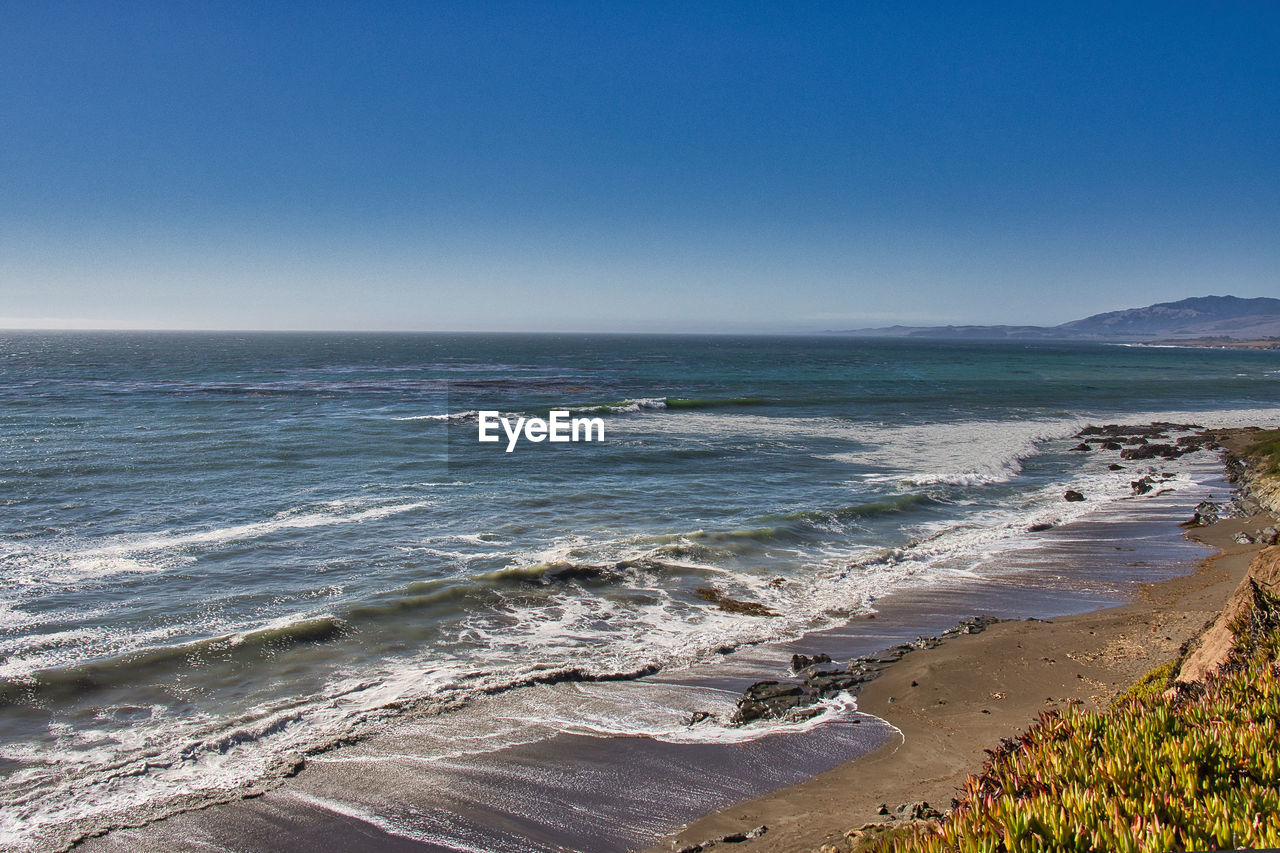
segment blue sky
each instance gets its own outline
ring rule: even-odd
[[[1280,296],[1280,4],[516,3],[259,3],[6,3],[0,47],[0,327],[804,331],[893,323],[1061,322],[1091,313],[1208,293]]]

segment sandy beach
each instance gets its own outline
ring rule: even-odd
[[[900,733],[890,744],[808,781],[735,806],[695,822],[650,848],[650,852],[686,849],[762,826],[769,828],[760,838],[734,845],[733,849],[787,852],[850,849],[845,835],[863,825],[887,820],[882,809],[923,801],[940,810],[948,808],[966,776],[981,767],[988,749],[1026,729],[1043,710],[1075,704],[1102,709],[1143,674],[1172,659],[1215,618],[1238,585],[1262,545],[1235,543],[1234,536],[1274,524],[1273,516],[1262,514],[1190,529],[1188,536],[1218,550],[1189,575],[1143,585],[1130,604],[1048,620],[1005,621],[979,634],[954,638],[939,646],[910,654],[868,685],[858,696],[859,709],[890,722]]]

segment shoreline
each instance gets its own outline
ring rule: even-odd
[[[119,829],[83,841],[77,850],[302,849],[321,841],[330,849],[478,850],[624,851],[642,848],[670,829],[718,807],[758,794],[763,800],[817,779],[877,754],[894,729],[864,711],[793,734],[773,733],[739,744],[706,742],[675,744],[644,737],[572,734],[430,766],[414,759],[415,735],[403,728],[309,761],[299,775],[263,795],[176,814],[134,829]],[[1132,504],[1134,512],[1053,528],[1029,553],[1015,554],[1007,571],[898,593],[878,601],[876,621],[855,620],[787,643],[749,647],[697,671],[608,685],[608,689],[668,689],[724,692],[736,698],[749,683],[784,672],[792,654],[827,651],[842,660],[877,652],[917,636],[943,632],[965,617],[984,612],[1015,619],[1105,608],[1132,595],[1144,579],[1190,571],[1204,551],[1176,535],[1176,522],[1189,516],[1196,497],[1180,490],[1175,496]],[[905,666],[924,659],[918,651],[864,689],[864,698]],[[752,843],[752,849],[768,850],[784,840],[780,829]],[[538,687],[540,701],[553,701],[573,684]],[[500,707],[479,704],[465,713],[487,715]],[[715,837],[752,830],[761,823],[736,826]],[[1228,487],[1220,475],[1207,488],[1215,493]],[[358,794],[350,790],[353,777],[361,780]]]
[[[980,769],[989,749],[1029,728],[1043,711],[1074,705],[1101,710],[1148,672],[1179,657],[1218,617],[1264,544],[1236,542],[1237,535],[1275,524],[1275,515],[1260,509],[1258,513],[1185,530],[1184,537],[1215,550],[1186,574],[1140,584],[1128,602],[1047,620],[1032,618],[995,623],[981,633],[954,637],[935,647],[919,650],[897,661],[857,693],[858,710],[888,722],[899,734],[892,742],[798,784],[710,813],[659,839],[645,853],[697,852],[762,826],[766,832],[733,845],[734,850],[786,853],[839,853],[858,848],[849,840],[860,828],[884,822],[916,803],[941,811],[950,808],[964,778]],[[1254,483],[1236,483],[1247,494]]]

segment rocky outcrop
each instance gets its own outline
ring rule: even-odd
[[[1148,425],[1130,425],[1108,424],[1099,426],[1091,425],[1084,428],[1076,436],[1083,438],[1105,436],[1114,439],[1118,437],[1160,439],[1166,439],[1168,432],[1185,432],[1204,429],[1199,425],[1168,422],[1154,422]]]
[[[1196,507],[1191,520],[1185,523],[1185,526],[1207,526],[1218,522],[1223,508],[1221,504],[1208,500],[1200,502]]]
[[[752,829],[740,832],[730,833],[717,838],[709,839],[699,843],[690,844],[677,848],[673,853],[702,853],[719,844],[735,844],[758,839],[768,832],[768,827],[763,824]]]
[[[791,665],[798,678],[785,681],[769,680],[756,682],[745,690],[729,720],[729,725],[740,726],[760,719],[783,719],[795,721],[807,719],[821,712],[816,706],[819,702],[853,690],[876,677],[889,665],[915,650],[935,647],[948,639],[961,635],[979,633],[1000,620],[990,616],[976,616],[961,620],[957,625],[938,636],[919,636],[912,642],[895,645],[877,654],[855,658],[843,668],[822,665],[834,663],[827,654],[793,655]],[[711,718],[708,712],[698,712],[690,718],[689,724],[693,725]]]
[[[1194,424],[1157,422],[1147,425],[1122,425],[1118,424],[1090,425],[1079,431],[1075,437],[1085,440],[1068,450],[1075,451],[1090,451],[1096,448],[1105,451],[1118,452],[1121,459],[1131,461],[1155,460],[1159,459],[1172,460],[1187,454],[1218,447],[1216,433]],[[1151,491],[1149,478],[1143,478],[1149,480],[1141,486],[1134,484],[1134,495],[1145,494]],[[1108,465],[1110,471],[1124,470],[1125,466],[1113,462]],[[1186,433],[1171,442],[1170,433]]]
[[[718,590],[708,587],[702,587],[695,591],[699,598],[715,605],[720,609],[727,612],[745,615],[775,617],[779,615],[776,611],[760,603],[735,599],[727,596]]]
[[[1191,448],[1165,444],[1149,444],[1123,449],[1120,454],[1122,459],[1131,460],[1144,460],[1157,458],[1174,459],[1193,451]],[[1198,445],[1193,449],[1198,450]]]
[[[776,681],[761,681],[751,685],[740,699],[730,721],[731,725],[741,725],[760,719],[775,718],[804,719],[806,715],[795,713],[801,708],[817,713],[816,709],[808,708],[817,701],[817,697],[806,691],[806,685],[799,683],[783,683]]]
[[[1260,511],[1265,511],[1280,517],[1280,476],[1265,474],[1260,470],[1261,464],[1257,461],[1228,452],[1224,454],[1228,480],[1239,490],[1236,500],[1241,514],[1256,514]]]
[[[801,654],[793,654],[791,661],[791,667],[793,672],[799,672],[819,664],[826,663],[830,663],[832,660],[830,656],[824,653],[820,653],[813,656],[809,656]]]

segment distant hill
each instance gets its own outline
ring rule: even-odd
[[[1214,337],[1247,340],[1280,336],[1280,299],[1263,297],[1244,299],[1232,296],[1204,296],[1143,307],[1103,313],[1055,326],[949,326],[919,327],[901,326],[848,330],[839,333],[883,337],[923,337],[934,338],[1044,340],[1096,340],[1130,342]]]
[[[1192,337],[1222,335],[1238,338],[1261,337],[1280,334],[1280,299],[1264,298],[1243,299],[1232,296],[1206,296],[1153,305],[1148,307],[1109,312],[1062,324],[1059,328],[1075,334],[1108,337]]]

